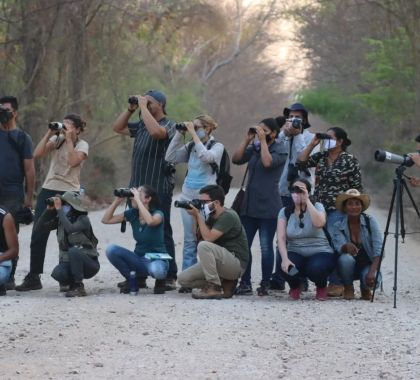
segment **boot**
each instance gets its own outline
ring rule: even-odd
[[[199,293],[194,293],[192,294],[192,298],[197,299],[221,299],[223,295],[221,290],[221,286],[209,282],[208,281],[204,287],[203,287]]]
[[[364,300],[370,301],[372,297],[372,293],[370,289],[368,288],[362,288],[361,291],[361,299]]]
[[[83,297],[87,295],[85,289],[84,290],[84,285],[83,283],[79,283],[74,285],[73,289],[69,290],[65,295],[67,297]]]
[[[224,298],[232,298],[233,295],[235,291],[238,281],[238,279],[234,280],[230,280],[222,279],[223,297]]]
[[[166,281],[165,279],[161,280],[156,279],[155,282],[154,290],[154,294],[164,294],[166,289]]]
[[[353,300],[355,297],[354,288],[353,284],[351,285],[345,285],[344,288],[343,295],[343,299],[348,300]]]
[[[178,291],[178,293],[192,293],[192,288],[187,287],[183,287],[181,286]]]
[[[37,290],[42,289],[42,285],[39,274],[29,273],[28,273],[24,279],[21,285],[16,286],[15,289],[17,291],[24,291]]]
[[[344,291],[344,287],[341,285],[340,285],[331,284],[327,286],[327,293],[329,297],[340,297],[342,296]]]
[[[9,281],[4,285],[7,291],[8,290],[15,290],[16,286],[15,282],[15,278],[14,277],[10,277]]]
[[[176,279],[172,278],[167,278],[166,281],[165,286],[165,290],[168,291],[172,291],[177,289],[176,284]]]
[[[148,278],[143,277],[139,277],[138,280],[138,285],[139,289],[146,289],[148,288],[146,283],[146,279]],[[125,280],[124,281],[117,283],[117,287],[121,289],[122,288],[124,288],[128,286],[128,282],[129,281]]]

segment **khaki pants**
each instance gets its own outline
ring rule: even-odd
[[[203,241],[198,244],[197,255],[199,262],[179,274],[178,279],[179,284],[184,287],[195,288],[202,288],[207,281],[216,285],[221,285],[221,279],[235,280],[242,276],[243,270],[238,259],[230,252],[224,248],[216,244],[209,242]]]

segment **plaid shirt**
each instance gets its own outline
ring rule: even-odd
[[[358,160],[352,155],[347,152],[343,151],[330,166],[328,162],[328,152],[319,152],[312,155],[306,163],[299,163],[305,167],[315,167],[315,189],[314,194],[316,201],[321,202],[324,206],[326,210],[334,210],[335,206],[336,196],[352,188],[354,188],[362,192],[362,187],[360,167]]]

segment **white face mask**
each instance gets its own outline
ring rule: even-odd
[[[205,133],[204,129],[201,128],[197,130],[196,133],[199,139],[202,140],[206,137],[206,131]]]
[[[210,216],[215,210],[213,209],[211,210],[209,206],[209,203],[206,203],[203,208],[203,212],[205,220],[207,220]]]
[[[337,144],[336,140],[332,139],[329,139],[325,140],[325,148],[328,150],[330,150],[336,147],[336,142]]]
[[[71,206],[69,205],[63,205],[62,207],[63,211],[66,215],[70,212],[71,208]]]
[[[291,193],[291,196],[295,204],[299,204],[301,201],[301,195],[297,193]]]

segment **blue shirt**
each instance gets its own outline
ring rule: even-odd
[[[146,224],[141,224],[139,218],[139,213],[138,209],[132,208],[125,211],[124,214],[125,219],[132,225],[133,237],[136,241],[135,253],[140,256],[144,256],[144,254],[149,252],[156,253],[166,253],[167,251],[164,242],[164,216],[162,211],[156,210],[151,211],[152,216],[153,215],[157,214],[162,216],[162,222],[156,226],[150,226]]]

